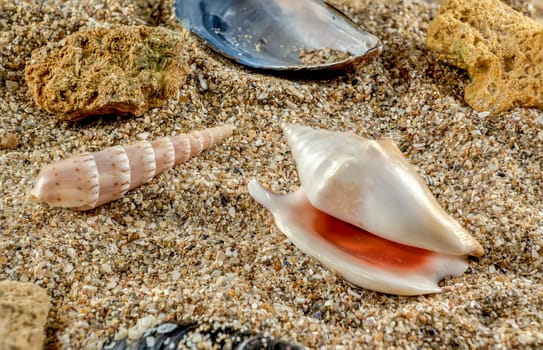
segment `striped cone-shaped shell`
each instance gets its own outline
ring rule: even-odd
[[[31,192],[31,200],[46,202],[53,207],[66,207],[78,210],[88,210],[117,199],[121,197],[124,193],[149,181],[156,175],[171,168],[175,165],[184,162],[232,134],[233,126],[225,125],[175,136],[162,138],[154,141],[144,141],[126,146],[116,146],[97,152],[85,153],[50,164],[42,169]]]

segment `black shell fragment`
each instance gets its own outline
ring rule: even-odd
[[[183,26],[199,37],[213,49],[236,62],[252,68],[280,72],[305,72],[345,70],[359,65],[378,55],[382,50],[382,44],[378,38],[362,29],[344,14],[326,2],[321,0],[175,0],[174,5],[175,15]],[[301,58],[305,56],[303,52],[317,52],[331,50],[347,54],[329,61],[319,62],[304,62]]]
[[[303,347],[262,335],[248,332],[240,331],[230,327],[208,323],[200,324],[195,322],[179,324],[177,323],[167,322],[150,329],[134,344],[130,344],[127,338],[120,340],[112,340],[103,346],[102,350],[145,350],[188,349],[221,349],[244,350],[303,350]]]

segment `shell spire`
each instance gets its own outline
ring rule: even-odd
[[[231,135],[234,128],[230,125],[221,126],[192,132],[171,137],[166,137],[153,141],[144,141],[126,146],[116,146],[97,152],[85,153],[55,162],[44,167],[38,175],[35,186],[30,193],[30,200],[35,201],[42,201],[56,207],[66,207],[78,210],[88,210],[117,199],[121,197],[124,193],[149,181],[155,176],[171,168],[175,165],[184,162]]]

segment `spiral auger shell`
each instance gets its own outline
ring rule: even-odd
[[[142,141],[128,146],[116,146],[97,152],[85,153],[52,163],[43,168],[37,178],[35,186],[31,191],[31,201],[43,201],[54,207],[66,207],[78,210],[88,210],[122,197],[125,193],[149,181],[155,176],[171,168],[177,164],[184,162],[231,135],[234,127],[230,125],[221,126],[192,132],[171,137],[166,137],[153,141]]]

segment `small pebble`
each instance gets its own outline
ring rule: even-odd
[[[5,83],[7,90],[13,92],[19,89],[19,85],[16,81],[6,80]]]
[[[7,149],[16,148],[19,144],[19,142],[16,134],[11,133],[7,133],[5,134],[0,134],[0,149]]]

